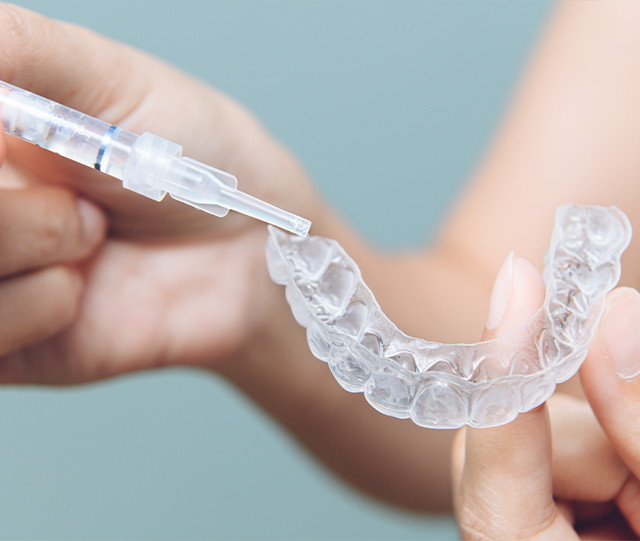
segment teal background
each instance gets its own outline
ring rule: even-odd
[[[153,53],[229,93],[250,108],[299,157],[333,205],[369,240],[385,248],[416,246],[427,239],[484,148],[550,6],[548,1],[297,2],[31,1],[20,4],[60,19],[73,21]],[[0,390],[0,538],[22,539],[457,539],[452,519],[420,517],[379,505],[350,490],[320,467],[264,415],[222,382],[198,372],[178,370],[134,375],[99,384],[65,390],[4,388]]]

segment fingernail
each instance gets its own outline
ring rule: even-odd
[[[513,265],[514,252],[511,252],[504,261],[498,272],[493,288],[490,299],[489,308],[486,325],[486,330],[492,330],[498,327],[505,313],[508,306],[512,291]]]
[[[640,294],[633,288],[624,288],[621,292],[608,303],[599,326],[598,338],[601,347],[611,365],[619,376],[624,379],[631,379],[640,374]]]
[[[105,224],[105,220],[101,212],[96,206],[84,199],[80,198],[76,200],[76,205],[81,222],[83,240],[90,244],[94,244],[96,242],[103,236]]]

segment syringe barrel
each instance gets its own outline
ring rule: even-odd
[[[236,190],[237,180],[233,175],[182,156],[182,146],[150,133],[139,136],[110,124],[2,81],[0,81],[0,117],[4,132],[121,180],[124,187],[158,201],[168,192],[176,199],[217,216],[223,216],[232,209],[283,228],[302,236],[307,234],[310,222]]]
[[[103,121],[4,82],[0,81],[0,113],[3,129],[6,133],[112,176],[122,181],[125,187],[159,202],[169,190],[183,200],[189,197],[192,202],[200,203],[196,197],[208,194],[202,188],[210,175],[194,170],[195,174],[185,169],[188,163],[178,159],[182,153],[182,146],[147,132],[139,136]],[[235,178],[227,174],[232,180],[235,188]]]
[[[138,136],[132,133],[7,83],[0,81],[0,113],[3,131],[11,135],[122,180],[126,163]]]

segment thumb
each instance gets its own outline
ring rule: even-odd
[[[466,428],[466,442],[461,434],[454,446],[453,470],[454,482],[454,505],[462,538],[501,538],[505,537],[532,538],[550,528],[555,530],[552,538],[569,539],[576,536],[571,527],[557,512],[552,495],[551,450],[551,437],[548,416],[544,405],[518,417],[508,425],[484,429]],[[544,299],[544,284],[538,271],[528,262],[511,254],[500,269],[492,293],[486,327],[483,336],[484,341],[498,337],[528,322],[541,306]]]
[[[506,258],[499,271],[491,295],[486,325],[482,338],[483,341],[490,340],[501,336],[527,323],[536,313],[542,305],[545,295],[545,287],[539,272],[533,265],[523,258],[515,257],[513,252]]]

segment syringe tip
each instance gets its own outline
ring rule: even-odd
[[[278,227],[297,235],[303,237],[307,235],[311,225],[311,221],[281,209],[236,189],[224,188],[219,191],[214,204],[236,211]]]
[[[304,237],[308,234],[311,224],[309,220],[302,218],[298,216],[295,216],[293,221],[291,225],[291,232],[299,236]]]

